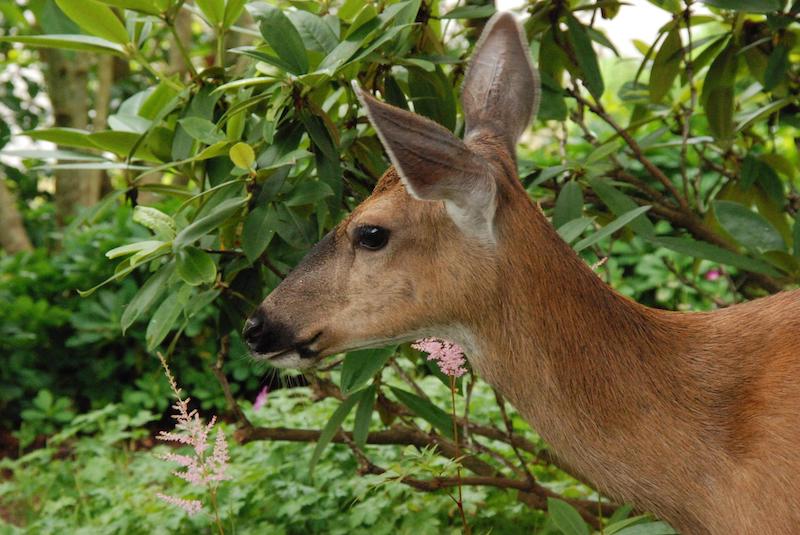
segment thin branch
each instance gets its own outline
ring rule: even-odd
[[[212,370],[223,390],[224,396],[229,408],[234,415],[236,419],[242,427],[249,430],[253,429],[252,425],[233,396],[227,379],[224,372],[223,366],[229,355],[230,349],[230,336],[226,334],[221,337],[220,347],[215,364],[212,366]]]

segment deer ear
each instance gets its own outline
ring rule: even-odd
[[[531,62],[529,50],[522,30],[512,15],[508,13],[497,13],[486,25],[476,46],[466,74],[462,92],[462,105],[464,110],[466,127],[465,138],[469,142],[470,138],[483,133],[498,136],[504,141],[511,154],[515,155],[515,145],[538,109],[540,95],[539,76]]]
[[[449,215],[464,232],[493,241],[492,222],[494,217],[496,186],[484,159],[469,149],[464,142],[442,126],[426,118],[381,102],[377,100],[354,84],[355,91],[408,192],[417,199],[433,201],[444,201]]]

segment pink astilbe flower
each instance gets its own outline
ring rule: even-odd
[[[428,354],[427,360],[432,361],[436,361],[442,373],[449,376],[455,377],[459,377],[465,374],[467,370],[465,366],[466,362],[463,349],[455,343],[444,340],[429,338],[424,338],[411,345],[412,347]]]
[[[266,403],[268,398],[269,390],[269,386],[264,386],[257,395],[255,400],[253,404],[253,410],[256,411],[260,410]]]
[[[193,455],[169,453],[159,455],[161,459],[178,464],[185,469],[173,472],[174,475],[196,486],[207,488],[212,494],[212,500],[215,496],[217,483],[229,478],[226,474],[229,459],[227,443],[222,429],[217,429],[216,438],[211,454],[206,454],[209,448],[208,437],[216,423],[216,417],[212,417],[208,424],[203,423],[197,411],[188,409],[190,398],[183,399],[179,388],[163,356],[158,354],[172,391],[177,400],[173,407],[176,413],[171,416],[176,422],[174,430],[170,432],[164,431],[159,432],[157,439],[176,443],[192,447]],[[184,510],[191,515],[198,512],[203,508],[199,500],[187,500],[158,493],[157,497]]]
[[[198,500],[188,500],[166,495],[161,493],[157,493],[156,496],[162,500],[184,510],[191,516],[198,513],[202,510],[202,503]]]

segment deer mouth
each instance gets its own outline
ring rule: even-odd
[[[322,331],[312,337],[304,341],[296,343],[290,347],[279,351],[275,351],[267,353],[256,353],[254,356],[260,360],[266,361],[273,365],[280,367],[291,367],[299,362],[306,366],[315,361],[320,357],[321,350],[313,348],[314,343],[321,337]]]

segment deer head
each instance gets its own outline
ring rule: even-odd
[[[500,258],[515,233],[515,206],[532,206],[516,175],[515,145],[538,107],[539,84],[523,34],[511,14],[500,13],[488,22],[466,73],[462,98],[465,121],[464,141],[431,120],[380,102],[356,87],[357,93],[393,164],[371,194],[346,220],[328,234],[263,302],[247,321],[243,334],[254,355],[280,367],[307,368],[326,355],[431,336],[446,337],[470,348],[468,329],[464,327],[484,313],[485,304],[496,301]]]

